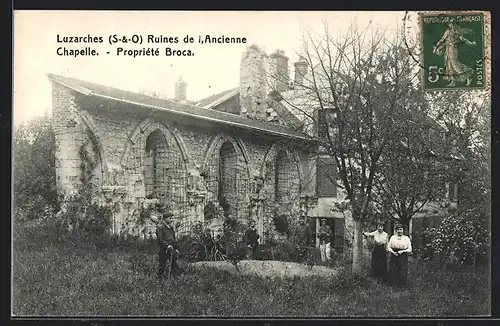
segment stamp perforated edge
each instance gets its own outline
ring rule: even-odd
[[[443,90],[452,91],[454,90],[459,91],[487,91],[491,92],[491,14],[489,11],[469,10],[463,10],[459,11],[418,11],[419,34],[418,35],[420,47],[421,75],[422,90],[426,92],[443,91]],[[441,14],[449,15],[458,14],[483,14],[483,46],[485,85],[481,88],[469,88],[465,87],[443,88],[425,89],[425,73],[423,43],[423,16],[438,15]]]

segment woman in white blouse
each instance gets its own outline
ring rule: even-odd
[[[387,250],[390,254],[389,271],[389,278],[394,285],[402,286],[406,284],[407,277],[408,271],[408,254],[411,254],[412,250],[412,246],[409,237],[403,234],[403,226],[399,224],[395,227],[396,234],[391,236],[387,245]]]
[[[384,230],[384,226],[383,222],[377,222],[377,230],[370,232],[363,232],[364,236],[373,238],[374,243],[374,247],[372,252],[371,265],[371,275],[376,278],[380,280],[385,280],[387,273],[387,257],[386,248],[388,240],[388,234]]]

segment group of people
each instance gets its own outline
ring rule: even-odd
[[[395,227],[396,233],[389,238],[388,234],[384,230],[384,223],[378,222],[376,231],[370,232],[363,232],[364,236],[372,238],[374,243],[371,262],[371,275],[376,278],[383,281],[389,281],[394,284],[402,286],[406,283],[408,270],[408,256],[412,251],[411,241],[408,236],[403,234],[403,226],[399,224]],[[179,254],[174,228],[172,226],[171,221],[172,213],[166,212],[162,217],[156,231],[157,242],[159,247],[159,259],[158,278],[164,278],[166,269],[168,262],[171,267],[168,271],[174,275],[177,275],[179,271],[177,261]],[[326,224],[326,220],[322,219],[318,234],[320,246],[321,259],[324,263],[330,259],[332,231],[330,226]],[[247,247],[247,259],[255,258],[255,254],[259,244],[259,235],[257,230],[255,221],[251,221],[249,227],[245,233],[245,240]],[[313,234],[310,227],[305,218],[301,218],[296,233],[296,241],[300,244],[299,248],[308,248],[312,243]],[[389,264],[387,264],[387,255],[389,254]]]
[[[375,231],[371,232],[364,232],[364,236],[373,238],[374,246],[372,253],[371,264],[371,275],[375,278],[382,281],[387,281],[398,286],[403,286],[406,284],[408,272],[408,255],[412,253],[412,247],[410,238],[403,234],[403,227],[400,223],[395,226],[396,233],[389,238],[388,234],[384,230],[384,224],[379,222]],[[389,264],[387,264],[387,256],[389,253]]]

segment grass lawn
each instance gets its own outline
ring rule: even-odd
[[[315,275],[286,278],[241,274],[206,266],[197,268],[183,264],[184,274],[170,282],[159,283],[155,278],[156,258],[154,251],[146,251],[75,246],[71,244],[59,245],[28,245],[22,242],[16,242],[14,247],[13,268],[13,315],[18,316],[147,316],[152,315],[159,316],[465,316],[490,315],[490,303],[489,272],[468,270],[446,271],[422,262],[413,262],[410,267],[410,283],[406,289],[400,290],[379,284],[367,278],[355,277],[342,268],[332,275],[326,276]]]

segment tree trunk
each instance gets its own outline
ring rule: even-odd
[[[364,261],[363,253],[364,249],[363,244],[363,228],[362,223],[355,220],[354,223],[354,233],[353,246],[352,273],[359,275],[366,275],[366,265]]]

